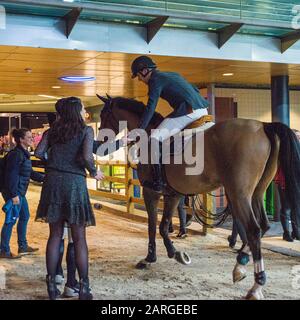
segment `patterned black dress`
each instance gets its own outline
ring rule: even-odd
[[[47,160],[46,169],[46,174],[42,189],[41,196],[36,215],[36,221],[42,221],[52,223],[62,220],[66,221],[70,224],[83,225],[88,226],[95,225],[95,219],[88,193],[86,179],[86,169],[89,171],[91,176],[95,176],[97,172],[94,162],[93,153],[93,144],[94,136],[93,129],[89,127],[85,127],[82,133],[75,137],[71,140],[64,144],[58,143],[50,146],[48,139],[49,131],[45,132],[42,140],[38,146],[35,152],[36,157]]]

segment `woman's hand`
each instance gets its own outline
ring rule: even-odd
[[[98,181],[99,181],[103,180],[105,176],[104,175],[102,171],[101,170],[97,171],[96,177],[95,175],[94,178]]]
[[[19,196],[15,196],[17,197],[12,198],[13,205],[20,205],[20,201]]]

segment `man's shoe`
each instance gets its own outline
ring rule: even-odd
[[[0,258],[5,259],[17,259],[21,258],[21,255],[16,255],[10,252],[10,253],[1,252],[0,254]]]
[[[291,237],[290,233],[285,233],[287,232],[283,233],[283,240],[287,241],[288,242],[293,242],[294,241],[292,235]]]
[[[79,283],[75,283],[77,284],[74,286],[70,286],[66,284],[64,288],[63,296],[67,298],[69,298],[78,297],[79,295],[80,287]]]
[[[39,250],[39,248],[33,248],[29,246],[26,247],[28,248],[19,248],[18,251],[19,254],[24,255],[31,254]]]

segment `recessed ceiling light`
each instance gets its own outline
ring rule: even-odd
[[[233,76],[233,73],[224,73],[223,76]]]
[[[94,81],[97,79],[94,77],[76,76],[62,76],[64,77],[60,77],[59,79],[67,82],[81,82]]]
[[[52,86],[52,89],[60,89],[62,87],[60,86]]]

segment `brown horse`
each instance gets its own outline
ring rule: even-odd
[[[177,251],[168,236],[168,228],[170,220],[177,206],[181,194],[200,194],[209,192],[221,186],[225,188],[231,211],[234,217],[239,220],[245,229],[248,240],[248,244],[237,257],[237,262],[233,271],[233,281],[241,281],[245,276],[245,266],[249,259],[250,251],[253,255],[255,282],[245,298],[252,299],[263,299],[262,288],[266,281],[266,279],[261,251],[261,238],[270,226],[263,205],[263,196],[266,189],[274,177],[279,163],[284,173],[287,183],[287,192],[293,212],[299,213],[300,185],[300,146],[296,136],[291,129],[281,123],[263,123],[255,120],[233,119],[216,124],[204,132],[204,171],[198,175],[186,175],[186,164],[176,164],[172,163],[164,166],[165,177],[173,192],[164,192],[164,210],[159,230],[164,242],[169,258],[173,258],[182,263],[189,264],[189,257]],[[111,129],[117,134],[119,130],[118,125],[119,121],[127,121],[129,131],[137,127],[145,107],[143,103],[131,99],[104,97],[98,96],[105,104],[101,114],[101,129]],[[160,195],[148,188],[143,188],[143,194],[148,216],[148,230],[149,240],[147,257],[137,264],[137,268],[144,268],[156,261],[156,242],[157,208]],[[138,164],[138,176],[142,186],[145,180],[151,180],[152,174],[151,165],[145,164]],[[156,113],[148,129],[154,128],[164,119]],[[298,213],[296,218],[299,223],[300,217]]]

